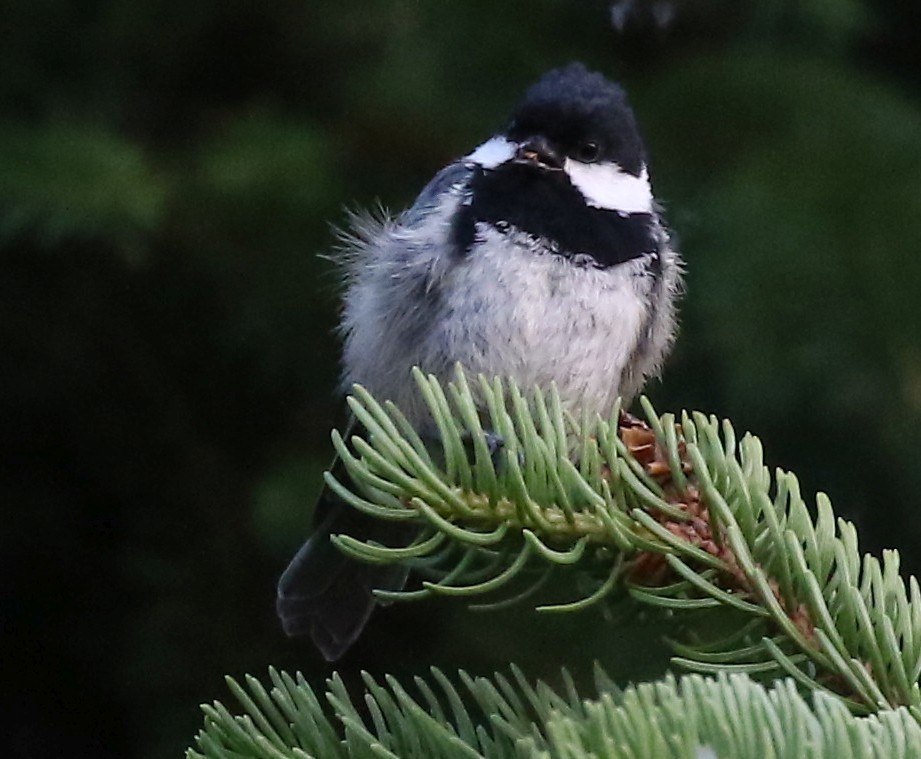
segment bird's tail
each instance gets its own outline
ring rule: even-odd
[[[408,571],[404,566],[366,564],[348,558],[335,547],[329,538],[336,534],[346,534],[361,540],[376,542],[385,545],[408,545],[415,531],[404,523],[388,522],[375,519],[347,505],[325,486],[315,510],[315,527],[311,536],[296,554],[279,580],[277,592],[276,609],[285,633],[290,636],[309,635],[328,662],[339,659],[356,640],[367,623],[377,602],[372,590],[400,590],[405,586]],[[339,460],[333,465],[333,473],[340,482],[347,475]]]

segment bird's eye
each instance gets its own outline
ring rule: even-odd
[[[576,148],[574,158],[579,161],[585,163],[591,163],[597,161],[600,155],[600,148],[598,144],[594,142],[589,141],[581,144]]]

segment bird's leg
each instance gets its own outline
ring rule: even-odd
[[[502,459],[502,452],[505,446],[505,440],[500,434],[492,430],[484,430],[483,437],[487,447],[493,467],[497,468],[501,465]],[[470,431],[462,433],[461,440],[468,457],[468,461],[475,461],[475,451],[473,435]]]
[[[492,430],[484,430],[482,436],[487,448],[493,467],[498,470],[504,463],[503,451],[505,447],[505,441],[501,434]],[[476,450],[474,434],[465,430],[461,435],[461,441],[469,464],[473,464],[476,459]],[[441,437],[436,433],[424,433],[420,436],[430,452],[441,450]],[[438,462],[443,465],[445,461]]]

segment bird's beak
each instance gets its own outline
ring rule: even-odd
[[[547,171],[558,171],[563,170],[564,158],[546,138],[541,136],[533,136],[522,141],[516,150],[514,162],[520,164],[529,165]]]

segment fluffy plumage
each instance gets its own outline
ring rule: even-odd
[[[342,319],[345,387],[358,381],[380,399],[392,399],[423,432],[430,422],[408,373],[413,364],[447,381],[458,361],[470,372],[509,376],[522,386],[557,384],[563,403],[576,413],[608,414],[619,395],[629,403],[649,376],[656,374],[673,340],[681,266],[652,195],[642,140],[622,89],[577,63],[548,73],[525,93],[507,129],[435,176],[410,209],[395,218],[357,217],[344,246],[346,289]],[[320,512],[321,528],[295,558],[279,584],[279,613],[289,634],[309,632],[328,658],[338,658],[360,633],[374,603],[369,589],[374,581],[400,586],[406,574],[376,578],[369,569],[329,557],[328,533],[345,531],[337,519],[355,520],[355,514],[326,498]],[[352,525],[353,530],[375,529],[372,524]]]

